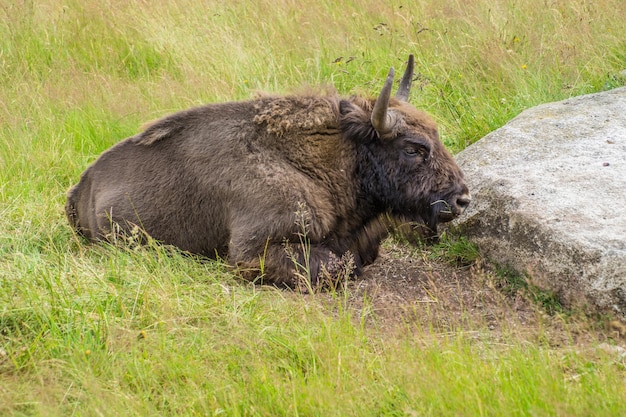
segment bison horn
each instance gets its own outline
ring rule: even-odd
[[[402,101],[407,102],[409,97],[413,76],[414,70],[414,55],[409,55],[407,66],[399,87],[397,92],[395,96],[398,100]]]
[[[372,111],[371,122],[379,137],[388,132],[391,128],[392,124],[388,116],[388,111],[387,113],[390,97],[395,73],[393,67],[392,67],[389,72],[384,86],[383,87],[380,94],[375,103]]]

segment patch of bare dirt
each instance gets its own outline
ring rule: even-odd
[[[458,266],[437,258],[428,249],[422,250],[409,244],[391,243],[386,246],[375,263],[368,267],[362,276],[347,283],[348,305],[354,309],[355,316],[377,327],[390,330],[413,329],[429,330],[437,334],[464,332],[492,339],[506,339],[512,335],[518,340],[546,343],[557,346],[611,339],[620,339],[623,334],[597,318],[590,318],[578,313],[550,314],[523,290],[511,291],[487,263],[478,261],[468,266]]]

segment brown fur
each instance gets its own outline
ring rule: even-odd
[[[317,284],[325,273],[332,276],[344,273],[346,262],[355,265],[356,272],[376,259],[380,242],[388,232],[382,217],[388,215],[421,221],[435,229],[443,206],[452,207],[454,215],[463,210],[459,197],[468,194],[460,170],[439,140],[435,123],[425,114],[402,101],[391,99],[388,112],[397,121],[392,129],[379,138],[370,121],[374,100],[357,97],[346,99],[331,95],[265,96],[249,101],[208,105],[183,111],[148,124],[143,132],[122,141],[105,152],[82,174],[80,182],[69,191],[66,211],[71,225],[90,240],[110,239],[116,233],[127,233],[137,226],[158,241],[209,257],[224,257],[246,277],[253,279],[262,273],[265,282],[295,286],[303,275]]]

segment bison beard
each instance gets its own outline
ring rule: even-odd
[[[392,68],[379,96],[374,99],[359,97],[342,98],[333,93],[326,95],[263,96],[249,101],[207,105],[173,114],[148,125],[144,131],[119,143],[101,155],[81,176],[79,183],[69,191],[66,212],[71,225],[89,240],[109,240],[134,233],[138,228],[157,241],[212,258],[224,257],[247,279],[289,287],[317,285],[326,280],[335,281],[357,273],[376,259],[381,242],[396,219],[423,222],[435,234],[438,223],[448,221],[463,212],[471,200],[461,171],[439,140],[436,125],[427,115],[408,104],[414,61],[411,55],[396,97],[390,97],[395,73]]]

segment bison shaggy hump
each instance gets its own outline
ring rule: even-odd
[[[226,258],[245,278],[294,287],[305,280],[315,286],[325,278],[336,279],[359,272],[376,259],[380,243],[388,231],[383,218],[400,218],[423,223],[435,234],[438,222],[449,221],[464,210],[471,200],[461,171],[439,140],[436,125],[427,115],[407,103],[413,72],[412,55],[396,95],[390,96],[395,72],[392,68],[378,98],[351,97],[343,98],[334,93],[260,97],[249,101],[212,104],[175,113],[148,125],[143,132],[122,141],[103,153],[81,176],[79,183],[69,190],[66,211],[71,226],[90,240],[110,240],[139,230],[146,236],[189,252],[212,258]]]

